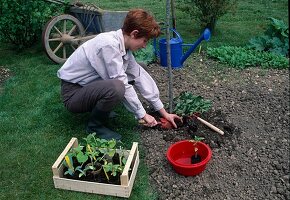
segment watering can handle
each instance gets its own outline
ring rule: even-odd
[[[153,43],[153,45],[156,57],[159,57],[159,52],[157,48],[157,44],[158,42],[157,38],[154,38]],[[173,32],[177,37],[180,41],[182,44],[183,42],[183,40],[179,33],[174,29],[172,28],[168,29]],[[160,30],[164,30],[166,28],[163,28]]]
[[[180,38],[180,40],[182,44],[183,40],[179,33],[174,29],[172,28],[170,28],[170,31],[174,32],[175,36],[176,34],[179,40]]]

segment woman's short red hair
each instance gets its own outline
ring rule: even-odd
[[[161,33],[160,28],[158,24],[155,20],[153,16],[146,11],[142,9],[133,9],[128,12],[128,13],[124,21],[124,23],[122,29],[124,34],[129,35],[132,31],[137,30],[140,32],[137,34],[137,38],[145,37],[145,38],[149,39],[158,37]]]

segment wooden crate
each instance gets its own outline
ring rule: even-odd
[[[55,162],[52,167],[53,175],[53,179],[55,188],[70,190],[82,192],[92,193],[122,197],[129,198],[132,190],[133,185],[136,175],[139,164],[139,158],[138,143],[134,141],[131,150],[127,150],[127,155],[124,155],[128,158],[122,174],[120,177],[121,185],[108,184],[93,182],[84,181],[69,179],[63,177],[63,171],[64,169],[63,162],[65,155],[69,152],[71,148],[78,146],[78,142],[77,138],[72,138],[64,150]],[[128,173],[130,169],[132,169],[130,177]]]

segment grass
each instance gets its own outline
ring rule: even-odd
[[[88,194],[58,190],[54,189],[52,178],[51,166],[67,144],[71,137],[76,137],[80,139],[86,136],[84,129],[85,124],[88,114],[72,114],[65,110],[61,101],[59,81],[56,76],[56,72],[59,67],[58,65],[53,65],[43,53],[40,47],[38,46],[19,54],[1,47],[0,65],[10,69],[13,75],[5,84],[0,97],[0,124],[1,140],[0,151],[2,152],[0,165],[1,169],[1,186],[4,192],[1,192],[0,199],[45,199],[103,199],[105,197]],[[131,147],[133,141],[139,141],[139,136],[136,131],[132,131],[136,125],[135,119],[120,105],[116,110],[120,115],[118,119],[116,128],[118,132],[122,133],[125,143],[127,149]],[[142,158],[133,193],[131,198],[136,199],[144,196],[148,199],[156,199],[156,194],[149,185],[146,166],[145,168]],[[124,126],[124,117],[126,120],[126,126]],[[109,197],[105,199],[115,199],[117,198]]]
[[[229,13],[221,17],[217,22],[216,31],[209,42],[202,45],[213,47],[217,47],[223,45],[243,46],[247,44],[250,39],[255,36],[262,35],[270,21],[267,20],[268,17],[272,17],[283,20],[287,24],[289,24],[288,17],[288,0],[238,0],[237,9],[235,13]],[[166,1],[154,1],[118,0],[86,0],[85,2],[92,2],[102,8],[110,10],[126,10],[138,7],[143,8],[152,12],[158,21],[166,22]],[[176,26],[177,30],[181,35],[186,43],[192,43],[197,40],[202,31],[197,21],[193,19],[186,13],[178,9],[175,9],[176,15]],[[175,0],[176,7],[178,7],[177,0]]]
[[[0,65],[9,69],[12,75],[5,83],[0,91],[0,131],[1,135],[0,142],[1,161],[0,182],[1,188],[0,199],[119,199],[116,198],[54,189],[52,178],[51,166],[71,138],[76,137],[80,139],[85,136],[84,127],[88,114],[72,114],[65,110],[61,101],[59,81],[56,76],[56,72],[60,66],[52,63],[43,52],[39,44],[21,53],[16,52],[8,45],[1,44],[0,51]],[[210,46],[231,45],[245,45],[251,37],[262,34],[268,22],[266,18],[271,17],[282,19],[288,23],[288,2],[284,0],[275,1],[261,0],[239,0],[238,10],[235,15],[227,14],[218,21],[216,33],[206,45]],[[154,13],[159,21],[165,21],[165,1],[101,0],[103,1],[93,1],[103,9],[126,10],[136,7],[142,7]],[[140,146],[141,154],[141,160],[132,194],[130,199],[158,199],[158,193],[148,182],[148,170],[143,162],[144,152]],[[136,121],[121,105],[117,111],[120,115],[116,128],[123,136],[126,148],[130,148],[133,141],[140,141],[139,135],[135,129]],[[186,41],[191,43],[197,39],[200,31],[198,25],[184,13],[177,9],[177,29]]]

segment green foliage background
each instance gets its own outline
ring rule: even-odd
[[[15,47],[2,41],[0,47],[0,67],[9,69],[11,76],[0,88],[0,150],[1,154],[0,171],[0,184],[1,188],[0,199],[56,199],[121,199],[119,198],[54,189],[51,166],[72,137],[82,138],[86,135],[84,131],[84,124],[88,117],[88,114],[72,114],[64,109],[60,96],[60,83],[56,73],[60,66],[52,63],[45,54],[38,40],[31,48],[27,48],[22,52],[13,51]],[[268,24],[267,16],[283,20],[288,25],[288,0],[238,0],[238,6],[235,14],[227,13],[218,20],[215,32],[209,43],[202,43],[202,51],[207,47],[234,46],[245,46],[251,38],[263,34]],[[138,7],[144,8],[150,11],[157,17],[158,21],[165,21],[165,0],[152,1],[146,0],[142,1],[130,0],[90,0],[104,9],[117,10],[126,10]],[[153,200],[158,198],[158,194],[153,185],[150,185],[148,176],[149,172],[144,161],[144,150],[140,144],[139,148],[141,160],[130,200]],[[114,128],[123,136],[126,148],[130,148],[133,141],[140,141],[135,119],[122,107],[118,107],[117,111],[119,115]],[[177,29],[186,43],[193,43],[199,36],[202,31],[197,20],[190,18],[189,14],[176,8],[177,22]],[[14,19],[20,11],[14,11],[14,8],[3,10],[4,3],[9,1],[3,0],[0,3],[0,19]],[[11,21],[5,23],[19,26],[24,22],[20,20],[15,23]],[[9,40],[6,33],[1,35],[2,39]],[[32,1],[11,0],[11,1],[23,3]],[[52,12],[53,17],[59,13]],[[42,29],[42,23],[37,29]],[[42,36],[37,32],[37,37]],[[205,76],[199,78],[209,78]],[[44,16],[47,14],[41,12]]]
[[[271,22],[268,26],[263,35],[255,37],[250,39],[248,47],[254,49],[258,51],[266,51],[271,52],[278,55],[289,56],[289,27],[285,24],[283,20],[279,20],[271,17],[267,19]]]
[[[210,57],[218,59],[221,63],[228,64],[228,65],[233,67],[242,69],[250,67],[258,67],[269,68],[284,69],[289,67],[289,59],[281,55],[279,55],[269,52],[258,52],[255,50],[251,50],[245,47],[223,46],[222,47],[214,48],[208,48],[207,52],[209,56]]]
[[[49,4],[42,0],[1,0],[0,5],[0,11],[1,15],[0,22],[0,39],[14,44],[17,49],[22,49],[30,46],[34,44],[41,36],[42,28],[49,18],[58,13],[63,11],[63,8],[58,6],[54,4]]]
[[[219,18],[228,13],[234,13],[235,10],[237,6],[237,0],[177,0],[176,2],[177,8],[178,8],[185,12],[190,13],[191,20],[192,19],[198,19],[199,22],[201,26],[201,28],[209,28],[213,33],[217,22]]]

